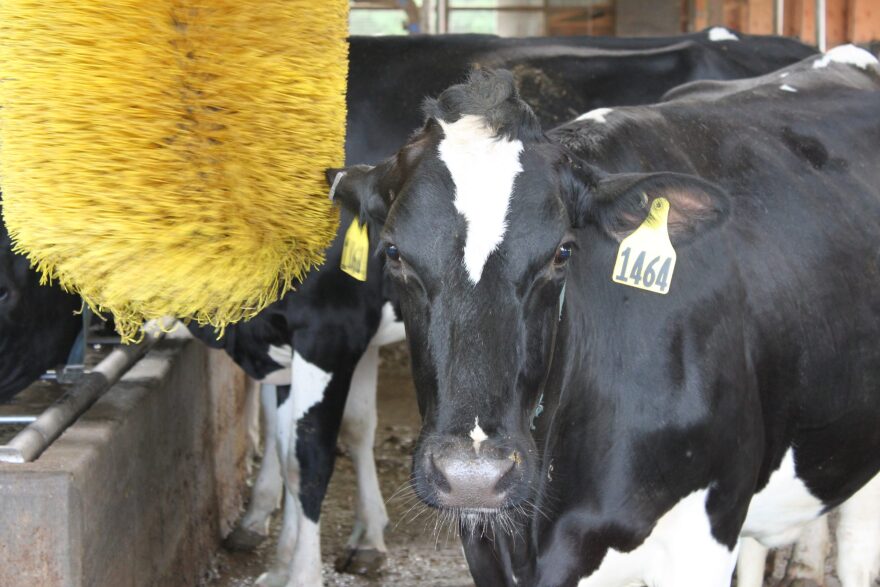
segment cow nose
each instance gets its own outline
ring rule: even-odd
[[[430,455],[430,476],[436,491],[438,502],[445,507],[476,509],[496,509],[503,505],[506,495],[506,490],[515,474],[516,460],[511,458],[505,459],[456,455]]]

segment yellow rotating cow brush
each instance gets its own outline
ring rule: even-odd
[[[326,195],[323,170],[343,162],[347,61],[347,0],[2,0],[0,8],[0,168],[4,220],[16,244],[44,274],[83,296],[88,305],[114,313],[120,333],[130,340],[144,320],[167,315],[195,319],[220,327],[258,312],[318,262],[334,234],[338,217]]]

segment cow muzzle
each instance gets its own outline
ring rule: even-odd
[[[455,440],[424,445],[416,464],[416,491],[427,504],[444,509],[483,511],[499,510],[519,501],[516,497],[527,476],[522,451],[506,443],[496,443],[486,439],[479,444]]]

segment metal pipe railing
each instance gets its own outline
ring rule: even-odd
[[[785,0],[774,0],[774,33],[779,36],[784,35],[784,22]]]
[[[13,463],[24,463],[33,461],[81,415],[87,410],[141,358],[164,336],[164,330],[168,329],[169,324],[163,323],[162,328],[157,325],[145,328],[144,340],[137,344],[117,347],[57,400],[37,417],[27,416],[10,416],[6,418],[33,418],[28,425],[5,445],[0,446],[0,462]]]

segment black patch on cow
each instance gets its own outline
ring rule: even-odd
[[[276,385],[276,391],[277,405],[279,406],[285,402],[286,402],[290,395],[291,389],[291,385]]]
[[[798,156],[808,161],[813,168],[817,170],[822,169],[829,160],[829,153],[819,139],[799,133],[787,126],[782,129],[781,137],[784,143]]]
[[[538,120],[528,105],[520,99],[511,72],[507,71],[495,71],[475,70],[469,75],[466,83],[453,86],[444,91],[437,99],[426,99],[423,109],[427,117],[452,123],[467,115],[481,116],[496,135],[510,140],[533,141],[538,140],[543,134]]]

